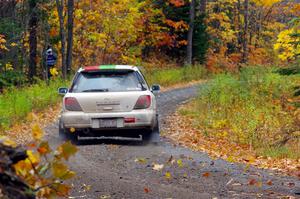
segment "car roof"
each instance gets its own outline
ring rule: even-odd
[[[129,65],[97,65],[93,66],[86,66],[82,67],[77,71],[80,72],[89,71],[93,71],[110,70],[128,70],[139,71],[138,67]]]

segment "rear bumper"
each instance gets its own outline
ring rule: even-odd
[[[117,127],[112,129],[123,129],[152,128],[155,126],[156,116],[156,111],[152,110],[135,110],[130,112],[108,113],[94,113],[74,112],[68,111],[61,114],[60,118],[62,127],[64,128],[87,129],[87,128],[94,129],[101,129],[100,124],[100,119],[105,119],[110,118],[117,119]],[[135,122],[127,123],[123,120],[126,118],[135,118]]]

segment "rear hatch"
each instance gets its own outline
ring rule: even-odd
[[[74,96],[77,100],[83,112],[88,113],[95,113],[116,112],[128,112],[133,110],[136,103],[138,99],[142,94],[143,96],[143,92],[112,92],[106,93],[80,93],[72,94],[69,96]]]
[[[128,112],[134,109],[135,104],[141,95],[145,95],[147,92],[147,85],[139,75],[139,73],[133,70],[125,69],[106,69],[106,70],[88,71],[83,71],[79,73],[75,80],[68,96],[66,97],[74,97],[78,102],[83,112],[90,113],[118,112]]]

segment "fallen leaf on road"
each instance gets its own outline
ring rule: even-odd
[[[226,183],[226,187],[227,186],[232,183],[234,179],[232,178]]]
[[[150,190],[146,187],[145,186],[144,191],[145,193],[149,193]]]
[[[258,182],[254,179],[250,179],[248,183],[250,185],[254,185]]]
[[[172,155],[171,155],[167,163],[170,164],[174,164],[175,160],[174,160]]]
[[[206,172],[202,174],[202,176],[208,178],[210,175],[210,173],[208,172]]]
[[[147,162],[145,158],[137,158],[133,161],[144,164]]]
[[[179,167],[183,167],[183,164],[181,159],[179,159],[178,158],[177,163]]]
[[[232,186],[241,186],[243,184],[239,183],[233,183]]]
[[[164,165],[162,164],[154,164],[153,166],[153,170],[158,171],[162,170],[164,167]]]
[[[270,180],[268,180],[266,184],[270,186],[274,185],[272,184],[274,183]]]
[[[165,178],[168,179],[172,178],[171,177],[171,173],[170,172],[166,172],[165,174]]]
[[[109,195],[102,195],[101,194],[100,199],[108,199],[112,197]]]

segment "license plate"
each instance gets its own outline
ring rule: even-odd
[[[112,128],[117,127],[117,120],[115,119],[100,119],[100,127],[103,128]]]

